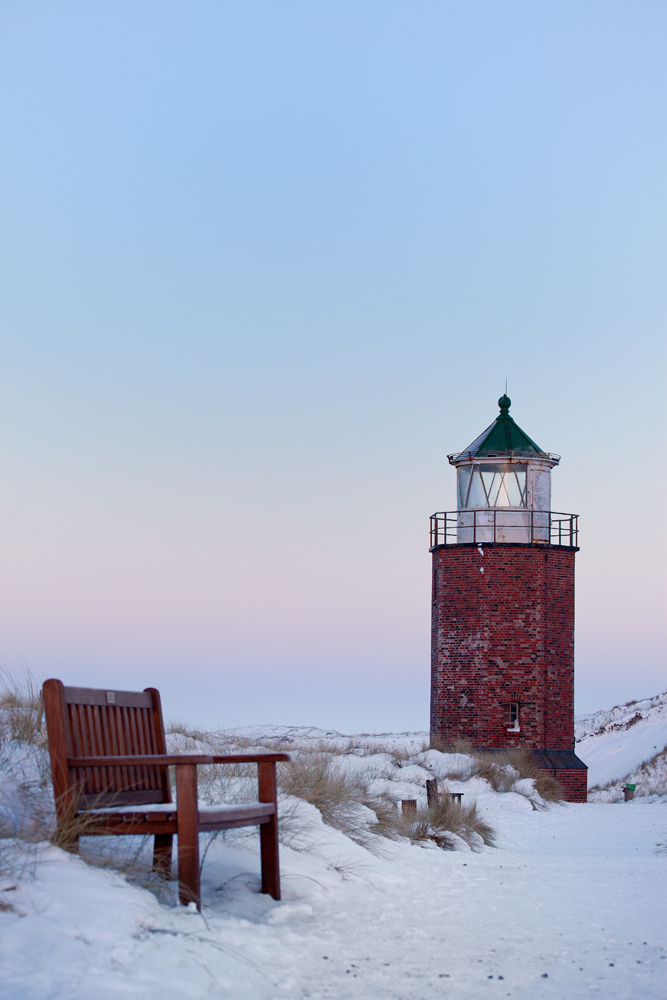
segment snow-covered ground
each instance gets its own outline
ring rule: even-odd
[[[484,810],[501,835],[498,848],[475,853],[388,843],[379,857],[324,824],[313,806],[301,804],[302,837],[311,841],[308,851],[282,850],[284,896],[280,904],[258,893],[258,857],[255,843],[213,843],[204,867],[204,907],[201,915],[158,900],[149,892],[47,845],[38,847],[32,871],[4,883],[1,900],[12,908],[0,913],[0,991],[5,1000],[104,1000],[130,995],[155,1000],[210,997],[261,1000],[280,997],[340,1000],[421,1000],[433,994],[461,1000],[509,996],[526,1000],[569,997],[664,998],[667,979],[667,860],[657,844],[665,842],[665,805],[636,802],[622,805],[561,805],[535,812],[526,800],[503,802],[499,795]]]
[[[612,799],[622,798],[622,784],[626,782],[638,784],[637,794],[649,794],[667,790],[667,764],[664,753],[667,743],[667,691],[658,696],[578,718],[576,722],[577,754],[589,767],[588,782],[589,789],[613,786],[608,792]],[[641,767],[653,760],[651,767]],[[663,754],[662,759],[653,759]]]
[[[458,1000],[510,997],[526,1000],[590,997],[664,1000],[667,977],[667,795],[620,804],[544,804],[527,778],[500,794],[479,777],[467,778],[471,758],[423,750],[421,733],[347,738],[315,729],[237,730],[233,738],[262,747],[268,739],[290,749],[334,750],[337,769],[361,776],[372,793],[393,801],[403,798],[425,799],[424,779],[434,776],[476,803],[482,816],[497,832],[497,847],[455,839],[452,851],[372,835],[372,810],[357,806],[370,834],[360,842],[325,824],[315,806],[289,796],[283,800],[285,843],[281,849],[283,898],[279,903],[260,893],[257,834],[242,830],[212,841],[204,860],[202,913],[177,907],[174,883],[155,893],[108,868],[95,867],[44,842],[34,845],[0,839],[0,996],[5,1000],[103,1000],[132,996],[148,1000],[216,997],[234,1000],[356,1000],[421,1000],[432,995]],[[43,770],[34,747],[5,747],[0,777],[6,813],[30,814]],[[195,750],[216,742],[216,735],[171,735],[172,749]],[[217,785],[202,781],[203,793],[215,796]],[[236,793],[244,779],[234,778],[227,790]],[[638,723],[618,732],[632,735]]]

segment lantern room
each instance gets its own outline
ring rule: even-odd
[[[498,401],[500,412],[494,422],[463,451],[448,456],[449,461],[457,470],[457,512],[433,515],[431,545],[491,542],[497,543],[554,544],[576,545],[576,522],[571,515],[558,515],[551,512],[551,470],[560,462],[560,456],[543,451],[516,423],[509,413],[512,400],[504,394]]]

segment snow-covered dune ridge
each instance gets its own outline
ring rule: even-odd
[[[493,841],[493,833],[481,816],[488,803],[500,796],[511,809],[545,809],[550,789],[541,786],[541,776],[533,777],[506,762],[483,766],[471,755],[428,749],[427,733],[414,733],[350,736],[312,727],[264,727],[204,733],[182,727],[166,734],[169,753],[252,753],[278,749],[290,752],[292,763],[279,766],[278,781],[281,803],[283,841],[308,850],[308,839],[302,836],[297,799],[315,805],[325,823],[372,850],[381,850],[380,841],[405,837],[412,840],[429,838],[443,848],[462,851],[479,850]],[[49,838],[56,829],[45,732],[41,730],[35,743],[7,738],[0,748],[0,836],[12,835]],[[256,765],[208,765],[199,769],[199,799],[208,804],[250,800],[256,797]],[[420,829],[414,837],[401,818],[400,802],[415,799],[417,810],[427,810],[426,782],[435,778],[441,792],[462,793],[464,810],[454,810],[455,816],[443,817],[438,829]],[[248,839],[247,829],[229,836]],[[112,853],[117,853],[117,839],[112,845]]]
[[[429,733],[360,734],[349,736],[315,727],[255,726],[210,733],[189,731],[168,733],[167,740],[171,752],[260,752],[268,749],[289,752],[293,761],[324,760],[331,773],[347,777],[365,791],[362,799],[371,805],[384,802],[395,806],[405,799],[416,800],[418,810],[427,808],[426,781],[436,779],[442,791],[462,793],[467,804],[477,802],[487,794],[515,795],[527,799],[532,808],[542,808],[545,804],[540,792],[547,796],[548,791],[540,787],[540,779],[529,778],[509,764],[501,763],[480,773],[480,761],[466,753],[445,753],[429,748]],[[293,789],[293,783],[283,782],[283,790]]]
[[[636,783],[638,796],[667,794],[667,691],[654,697],[631,702],[576,719],[575,727],[577,755],[589,766],[589,801],[618,801],[623,798],[622,786],[626,783]]]

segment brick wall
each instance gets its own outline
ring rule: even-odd
[[[470,739],[475,746],[502,748],[527,745],[533,747],[574,748],[573,682],[574,676],[574,550],[547,546],[484,543],[480,545],[454,545],[435,548],[433,556],[431,733],[433,738],[447,744],[457,739]],[[520,704],[520,733],[508,733],[503,720],[503,704],[516,701]]]
[[[587,802],[587,769],[566,769],[563,768],[551,770],[543,769],[545,773],[555,778],[562,785],[564,800],[571,802]]]

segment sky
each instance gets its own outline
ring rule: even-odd
[[[0,10],[0,651],[5,666],[88,686],[162,689],[166,716],[198,725],[295,724],[359,733],[428,728],[430,629],[429,514],[456,506],[454,473],[445,456],[464,448],[494,419],[506,377],[515,420],[545,449],[563,456],[553,478],[553,509],[581,514],[577,559],[576,709],[584,713],[665,690],[665,295],[667,7],[656,0],[436,0],[96,0],[4,0]]]

